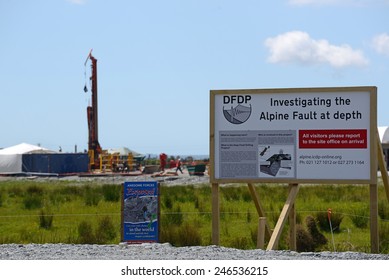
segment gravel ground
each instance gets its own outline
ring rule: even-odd
[[[217,246],[174,247],[167,243],[162,244],[119,245],[83,245],[61,244],[28,244],[24,245],[16,244],[8,244],[0,245],[0,259],[5,260],[389,260],[389,255],[375,254],[369,254],[353,252],[338,252],[340,253],[326,252],[300,253],[289,251],[242,250]]]
[[[98,176],[65,176],[61,177],[53,176],[49,177],[31,176],[22,176],[16,177],[4,176],[0,176],[0,181],[16,180],[46,181],[71,181],[83,183],[86,182],[90,182],[104,184],[120,184],[127,181],[156,181],[164,186],[187,185],[205,184],[209,184],[209,177],[206,173],[204,176],[190,176],[185,168],[182,175],[181,173],[174,175],[174,169],[170,169],[166,171],[165,176],[155,176],[147,174],[142,174],[136,173],[119,175],[101,174]]]

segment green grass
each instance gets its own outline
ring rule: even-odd
[[[97,203],[90,203],[90,198],[91,194],[103,197],[101,186],[77,185],[67,182],[46,182],[12,181],[0,182],[0,188],[2,191],[2,205],[0,208],[0,243],[78,243],[80,239],[77,230],[80,223],[85,220],[90,221],[93,226],[97,229],[100,219],[105,216],[110,216],[115,226],[120,225],[120,203],[116,202],[106,201],[102,199]],[[41,221],[42,211],[47,214],[51,214],[53,218],[51,226],[47,229],[41,227]],[[39,191],[30,191],[38,187]],[[120,242],[118,238],[111,242]],[[35,199],[30,202],[32,196]],[[117,227],[119,233],[121,227]],[[40,203],[34,202],[36,199]]]
[[[116,244],[120,242],[121,204],[121,185],[103,185],[89,182],[85,183],[55,180],[42,181],[14,180],[0,181],[0,243],[85,243]],[[297,221],[304,229],[306,216],[311,216],[318,220],[320,215],[326,216],[328,207],[332,209],[334,224],[336,215],[343,217],[334,236],[336,251],[353,251],[370,252],[369,205],[369,187],[364,185],[301,185],[296,201]],[[211,245],[211,211],[211,189],[209,185],[189,186],[161,187],[161,242],[169,242],[175,246],[204,245]],[[244,249],[255,249],[258,217],[247,186],[237,184],[232,186],[220,186],[220,245]],[[274,228],[288,194],[288,185],[271,185],[259,184],[256,188],[271,227]],[[382,253],[389,253],[389,203],[386,198],[383,186],[379,186],[380,249]],[[332,236],[330,232],[319,228],[320,232],[327,238],[328,242],[317,250],[333,250]],[[288,222],[280,240],[279,249],[288,249]]]

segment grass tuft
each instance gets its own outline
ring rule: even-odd
[[[48,211],[43,209],[40,211],[39,220],[39,224],[40,228],[47,229],[51,229],[52,227],[54,217],[52,213],[48,213]]]

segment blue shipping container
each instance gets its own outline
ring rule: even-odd
[[[22,172],[41,173],[53,173],[58,174],[79,173],[88,172],[88,168],[89,158],[87,153],[62,153],[58,154],[22,154]]]

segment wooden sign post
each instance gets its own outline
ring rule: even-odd
[[[377,136],[377,87],[343,87],[337,88],[252,89],[248,90],[211,90],[210,95],[210,178],[212,190],[212,242],[216,245],[220,243],[220,217],[219,184],[230,183],[247,183],[248,187],[259,217],[267,217],[254,186],[255,183],[287,183],[289,187],[289,194],[273,231],[265,219],[265,235],[268,240],[267,250],[276,250],[285,223],[289,220],[290,248],[296,251],[296,214],[295,203],[301,183],[320,184],[370,184],[370,217],[371,251],[375,253],[379,252],[378,219],[377,162],[382,170],[386,170]],[[387,172],[382,172],[384,181],[388,181]],[[386,193],[389,201],[389,187],[385,186]]]

